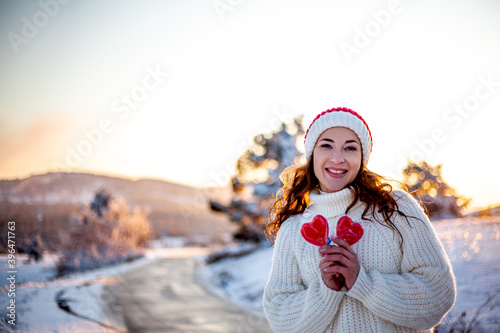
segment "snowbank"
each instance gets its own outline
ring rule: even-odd
[[[449,326],[466,310],[466,320],[470,321],[474,314],[475,309],[480,308],[491,295],[492,299],[489,305],[490,311],[484,309],[476,318],[487,332],[499,331],[500,325],[500,261],[500,217],[494,217],[483,219],[459,219],[436,221],[433,225],[439,236],[452,263],[457,283],[457,299],[454,307],[442,323]],[[236,259],[227,259],[208,266],[204,268],[207,279],[211,279],[213,285],[219,289],[219,294],[250,308],[262,311],[262,294],[270,271],[273,248],[264,248],[247,256]]]
[[[235,259],[225,259],[213,264],[199,267],[197,273],[204,278],[198,279],[211,282],[212,291],[222,297],[225,297],[241,306],[249,308],[253,310],[259,310],[262,314],[262,300],[263,290],[268,278],[271,267],[271,261],[273,249],[272,247],[260,249],[246,256]]]

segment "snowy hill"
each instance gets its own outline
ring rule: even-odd
[[[140,208],[148,212],[156,236],[176,236],[191,237],[190,241],[207,243],[219,241],[224,234],[233,231],[234,227],[225,216],[212,213],[209,209],[208,201],[213,198],[227,202],[228,189],[220,188],[199,189],[160,180],[145,179],[135,180],[100,175],[81,173],[49,173],[21,179],[0,181],[0,228],[8,221],[16,221],[24,227],[23,234],[27,235],[32,232],[39,232],[47,243],[57,243],[57,235],[64,229],[72,215],[77,213],[83,205],[88,205],[99,189],[105,189],[114,197],[123,197],[130,206]]]
[[[53,205],[63,203],[86,204],[92,199],[95,192],[100,188],[104,188],[112,193],[116,193],[122,196],[129,202],[134,204],[149,203],[159,199],[180,204],[195,206],[205,204],[198,199],[206,196],[210,193],[217,190],[205,191],[183,185],[160,180],[144,179],[135,180],[101,175],[82,173],[49,173],[41,175],[37,175],[22,179],[10,180],[0,180],[0,202]],[[220,190],[217,194],[223,194]]]
[[[499,206],[488,208],[473,212],[467,215],[466,217],[476,217],[495,216],[500,216],[500,204]]]

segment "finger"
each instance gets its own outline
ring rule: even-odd
[[[345,249],[350,252],[354,252],[349,244],[345,241],[341,239],[334,236],[331,236],[331,239],[333,243],[338,245],[340,247]]]
[[[323,268],[322,272],[325,274],[327,274],[335,276],[339,274],[341,274],[341,269],[346,269],[341,266],[337,265],[335,266],[328,266],[324,268]]]
[[[332,262],[344,265],[348,264],[349,258],[342,254],[332,254],[328,255],[324,255],[321,257],[321,261],[328,262]]]
[[[343,266],[337,265],[333,266],[330,266],[323,269],[324,273],[329,274],[336,275],[340,275],[344,276],[344,278],[349,276],[351,275],[351,271],[347,268]]]
[[[344,248],[337,245],[338,244],[335,244],[331,245],[324,245],[319,248],[319,251],[320,255],[332,253],[337,253],[340,251],[345,250]]]
[[[325,268],[326,268],[337,265],[339,265],[333,262],[326,262],[322,261],[321,263],[320,261],[319,267],[322,272]]]
[[[355,252],[349,247],[349,249],[340,246],[332,245],[325,245],[323,249],[325,250],[321,251],[320,250],[320,254],[323,258],[324,255],[341,254],[345,256],[350,259],[351,259],[355,256]],[[346,243],[348,247],[348,245],[346,242],[345,245]]]
[[[349,270],[355,271],[356,270],[358,266],[356,262],[349,260],[346,259],[348,258],[341,259],[343,260],[331,262],[331,264],[330,265],[326,264],[330,262],[326,261],[325,260],[325,264],[322,265],[321,268],[325,269],[327,268],[339,266],[337,267],[343,267]]]
[[[332,246],[330,245],[324,245],[320,247],[319,248],[318,250],[320,254],[321,255],[328,252],[330,247]]]

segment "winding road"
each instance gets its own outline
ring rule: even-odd
[[[114,297],[115,307],[122,315],[129,332],[139,332],[143,333],[154,332],[261,332],[273,332],[265,319],[261,314],[244,309],[207,291],[196,281],[195,274],[197,262],[193,256],[180,256],[176,257],[161,258],[145,266],[127,273],[122,277],[123,282],[109,288]]]

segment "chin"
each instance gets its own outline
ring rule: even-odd
[[[347,186],[334,186],[330,187],[327,187],[321,191],[326,192],[330,193],[337,192],[345,188]]]

